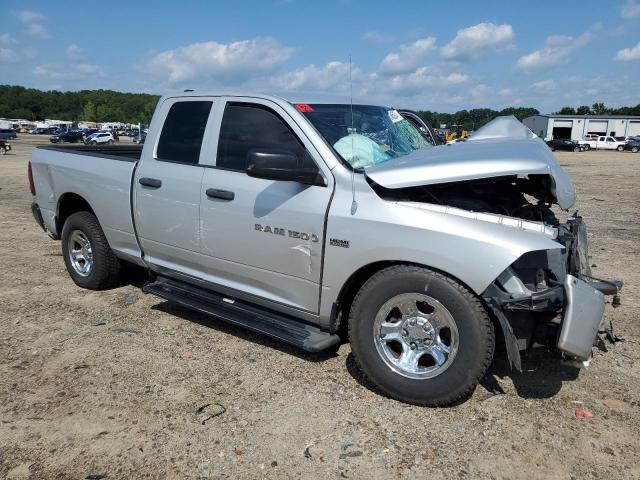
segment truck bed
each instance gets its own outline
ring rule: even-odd
[[[56,151],[66,153],[71,153],[86,156],[103,158],[124,161],[129,161],[134,162],[140,159],[142,153],[143,145],[130,144],[124,145],[79,145],[72,144],[68,145],[49,145],[35,147],[39,149]]]

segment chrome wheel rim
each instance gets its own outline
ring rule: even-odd
[[[450,366],[457,354],[459,346],[458,329],[451,313],[437,300],[427,295],[416,293],[405,293],[393,297],[383,304],[376,315],[374,323],[374,342],[378,353],[388,367],[395,372],[405,377],[415,379],[433,378],[441,374]]]
[[[81,230],[73,230],[69,236],[67,246],[69,260],[71,265],[75,272],[84,277],[89,276],[92,270],[93,258],[92,247],[86,235]]]

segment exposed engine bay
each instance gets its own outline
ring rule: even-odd
[[[395,201],[411,201],[450,206],[470,211],[492,213],[533,221],[539,221],[551,226],[557,227],[560,223],[551,209],[554,197],[551,192],[551,179],[546,175],[531,175],[527,177],[509,176],[430,185],[408,187],[397,189],[388,189],[371,182],[373,189],[384,199]]]

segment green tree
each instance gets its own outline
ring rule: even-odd
[[[96,107],[95,105],[92,101],[88,100],[84,106],[83,110],[83,114],[82,116],[84,121],[96,121]]]
[[[589,106],[587,106],[583,105],[583,106],[578,107],[576,111],[576,114],[581,115],[587,115],[591,114],[591,110]]]
[[[592,110],[594,114],[599,115],[603,115],[608,113],[608,109],[606,108],[605,104],[600,102],[597,102],[592,105]]]
[[[564,106],[566,107],[562,107],[558,113],[558,114],[565,115],[572,115],[576,114],[576,112],[574,108],[570,106]]]

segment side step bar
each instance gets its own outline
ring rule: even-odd
[[[338,335],[322,330],[318,327],[286,315],[258,307],[239,300],[230,299],[219,294],[187,283],[166,277],[158,276],[156,280],[143,286],[143,291],[160,297],[206,314],[214,316],[233,324],[241,326],[298,347],[310,352],[315,352],[323,350],[339,343],[340,339]]]

